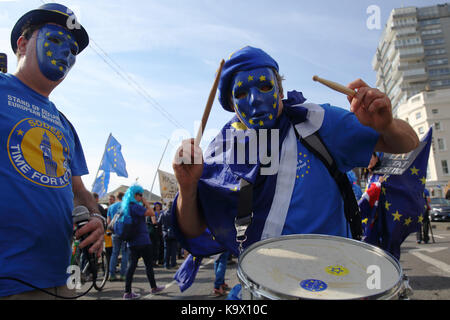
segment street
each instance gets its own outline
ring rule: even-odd
[[[430,233],[430,242],[426,244],[417,244],[415,233],[411,234],[403,243],[400,261],[403,271],[409,278],[410,285],[413,290],[413,294],[409,299],[414,300],[450,300],[450,222],[432,222],[433,230],[434,244]],[[154,268],[155,276],[158,286],[164,285],[166,289],[157,295],[150,294],[150,287],[145,274],[145,268],[141,258],[133,280],[133,290],[141,295],[141,300],[224,300],[226,296],[216,297],[212,294],[214,279],[214,258],[205,258],[198,272],[195,283],[182,294],[173,278],[177,268],[168,270],[160,267]],[[107,282],[101,293],[93,289],[87,294],[79,300],[121,300],[123,295],[125,282]],[[236,273],[237,267],[237,259],[233,258],[233,263],[228,264],[225,279],[230,288],[239,283]],[[179,259],[177,264],[181,264],[183,260]]]

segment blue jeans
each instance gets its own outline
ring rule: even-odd
[[[176,239],[171,239],[165,238],[164,241],[164,263],[166,268],[171,268],[176,266],[177,246],[178,244]]]
[[[221,253],[221,255],[216,260],[214,264],[215,279],[214,286],[215,289],[219,289],[221,285],[225,284],[225,274],[229,255],[228,251]]]
[[[115,277],[115,267],[116,267],[119,254],[120,250],[122,253],[122,258],[121,263],[120,274],[121,276],[125,276],[127,271],[128,263],[128,249],[125,241],[123,241],[116,235],[112,235],[113,248],[109,267],[110,273],[110,277]]]

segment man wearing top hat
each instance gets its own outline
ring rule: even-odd
[[[77,237],[88,235],[81,243],[81,247],[91,246],[89,251],[98,255],[102,251],[104,226],[95,201],[83,184],[80,176],[88,173],[82,147],[74,127],[49,99],[49,95],[64,79],[74,64],[79,53],[85,49],[89,42],[88,34],[82,26],[78,24],[74,13],[65,6],[55,3],[50,3],[28,12],[17,21],[11,33],[11,46],[18,60],[16,73],[12,74],[0,74],[0,186],[2,191],[0,198],[0,298],[49,299],[53,297],[36,288],[43,289],[57,295],[67,296],[68,265],[70,261],[73,226],[72,211],[75,205],[85,205],[93,215],[88,224],[77,232]]]

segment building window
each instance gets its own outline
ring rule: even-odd
[[[440,151],[445,151],[446,149],[445,140],[443,138],[439,138],[437,139],[438,149]]]
[[[420,26],[425,26],[429,25],[438,24],[440,23],[440,19],[436,18],[438,19],[433,19],[423,20],[419,22]]]
[[[450,68],[441,68],[439,69],[435,69],[429,70],[429,75],[432,76],[439,76],[446,75],[450,74]]]
[[[423,41],[423,43],[425,46],[429,46],[434,45],[443,44],[445,43],[444,38],[438,38],[434,39],[427,39]]]
[[[448,64],[448,60],[447,58],[443,58],[441,59],[437,59],[429,60],[426,62],[428,66],[432,66]]]
[[[432,87],[433,87],[450,86],[450,79],[446,79],[442,80],[438,80],[432,81],[430,83]]]
[[[432,109],[432,114],[438,114],[439,113],[438,109]]]
[[[418,134],[423,134],[424,132],[424,128],[423,127],[419,127],[418,132],[420,133]]]
[[[425,50],[425,54],[426,56],[439,55],[446,54],[446,50],[443,48],[436,48],[438,49],[433,49]]]
[[[449,173],[447,160],[441,160],[442,171],[444,175],[448,175]]]
[[[434,127],[436,131],[440,131],[441,130],[441,126],[440,122],[435,122],[434,125]]]
[[[417,112],[415,116],[416,116],[416,120],[417,120],[421,118],[421,112]]]
[[[420,33],[423,35],[433,35],[437,34],[442,33],[442,30],[440,29],[431,29],[429,30],[425,30]]]

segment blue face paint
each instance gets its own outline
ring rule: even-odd
[[[78,50],[78,45],[71,33],[66,30],[62,27],[57,25],[47,24],[38,31],[36,42],[36,49],[38,65],[43,75],[50,80],[54,81],[58,81],[64,78],[75,63]]]
[[[234,107],[240,119],[248,128],[257,129],[267,129],[272,128],[275,124],[279,109],[278,88],[276,77],[274,72],[269,68],[258,68],[247,71],[238,72],[234,77],[232,81],[232,99]]]

